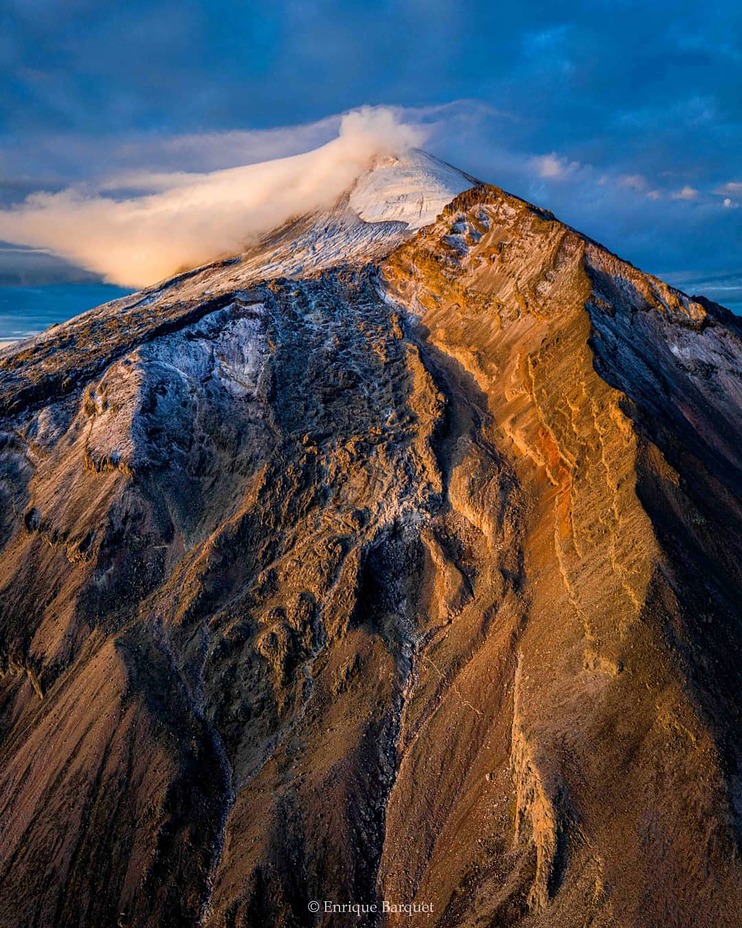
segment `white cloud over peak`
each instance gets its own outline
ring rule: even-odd
[[[46,249],[121,286],[142,287],[175,273],[242,250],[246,244],[293,217],[330,206],[362,175],[375,157],[401,153],[424,142],[422,130],[402,123],[392,109],[365,107],[342,116],[337,137],[310,152],[206,173],[156,171],[125,174],[101,184],[73,186],[56,193],[34,193],[16,207],[0,210],[0,239],[14,244]],[[110,196],[128,190],[138,190],[138,195]]]

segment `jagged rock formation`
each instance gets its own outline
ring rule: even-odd
[[[330,215],[300,219],[247,253],[94,311],[1,355],[0,688],[0,926],[299,926],[348,924],[348,915],[311,914],[308,901],[430,903],[434,914],[367,916],[358,923],[415,926],[738,926],[742,902],[740,857],[740,537],[741,342],[737,322],[718,306],[689,298],[628,265],[543,212],[493,187],[478,185],[459,194],[433,223],[415,232],[414,199],[392,185],[391,213],[349,199]],[[379,177],[361,188],[383,197]]]

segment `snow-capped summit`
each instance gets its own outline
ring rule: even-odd
[[[445,205],[449,203],[455,196],[478,183],[476,179],[425,152],[415,149],[400,157],[389,157],[379,161],[357,181],[350,195],[349,205],[358,217],[369,223],[394,221],[405,223],[410,232],[434,221]]]
[[[329,208],[296,217],[265,235],[219,270],[223,262],[213,262],[192,273],[191,286],[198,290],[204,273],[209,276],[210,286],[214,293],[249,285],[258,278],[275,276],[292,277],[318,272],[339,264],[357,264],[384,257],[423,226],[433,223],[444,208],[460,193],[478,184],[478,180],[421,150],[411,150],[403,155],[386,157],[371,164],[367,172]],[[158,292],[169,285],[167,281],[150,288],[146,292]]]

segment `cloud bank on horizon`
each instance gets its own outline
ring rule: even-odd
[[[136,288],[147,286],[176,273],[243,250],[245,245],[294,217],[332,206],[377,157],[401,153],[423,142],[422,129],[402,123],[391,109],[365,107],[341,116],[337,138],[305,153],[204,173],[176,171],[134,172],[95,184],[91,182],[50,193],[32,193],[21,204],[0,211],[0,239],[17,245],[46,250],[100,276],[109,283]],[[120,195],[130,189],[139,189],[138,195]]]

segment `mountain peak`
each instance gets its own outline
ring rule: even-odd
[[[364,921],[372,927],[460,928],[485,923],[508,928],[738,926],[742,902],[739,720],[742,577],[741,336],[711,304],[703,306],[629,265],[536,207],[487,185],[463,191],[421,229],[442,198],[472,180],[422,153],[378,162],[333,209],[296,218],[248,251],[92,311],[0,356],[0,697],[5,708],[0,792],[7,814],[0,843],[0,924],[67,926],[307,925],[313,899],[392,900],[429,914]]]
[[[239,255],[208,264],[184,275],[198,285],[204,273],[208,276],[209,287],[241,286],[258,278],[293,277],[317,273],[340,264],[364,264],[384,257],[421,228],[434,222],[443,209],[462,192],[481,182],[424,151],[413,149],[402,155],[379,157],[370,163],[367,171],[329,208],[296,216],[263,236]],[[147,288],[147,292],[159,292],[169,281]],[[182,280],[182,274],[172,280]]]
[[[367,173],[361,176],[350,193],[349,206],[366,223],[392,222],[404,222],[408,230],[416,230],[432,222],[446,205],[458,194],[480,182],[456,168],[419,149],[414,149],[401,156],[378,159]]]

